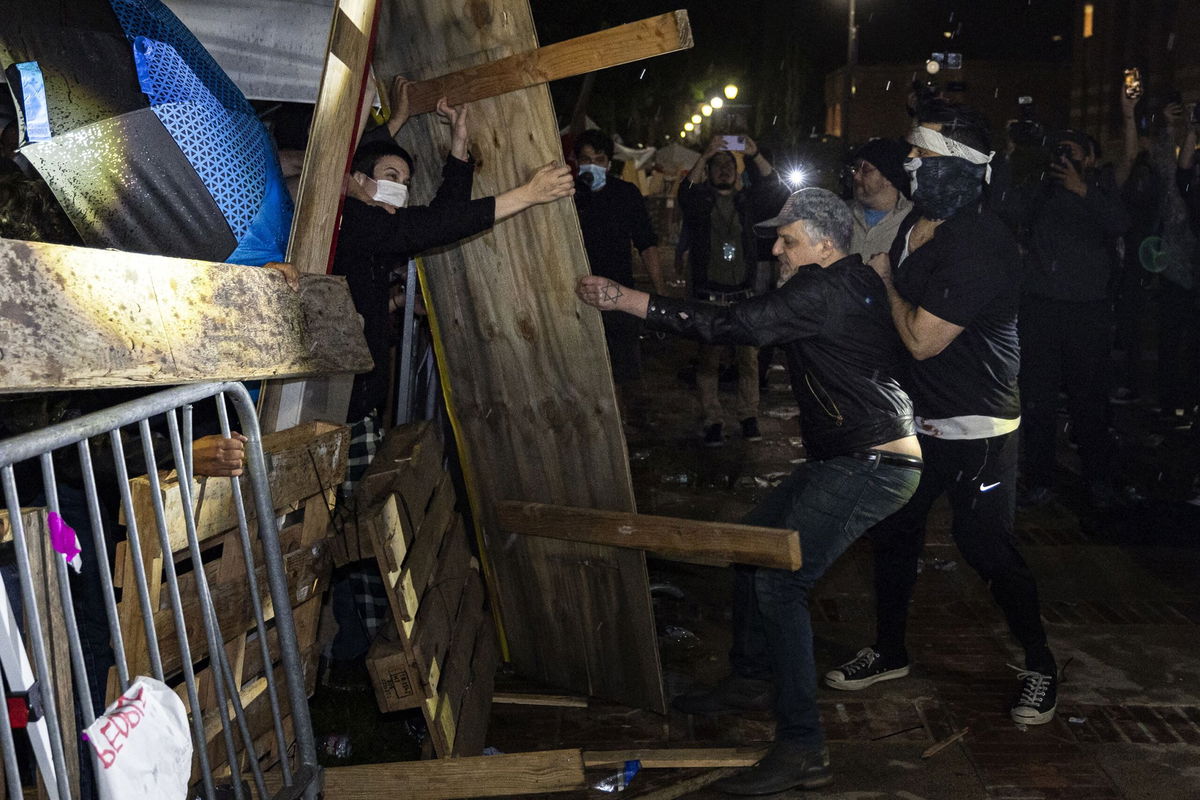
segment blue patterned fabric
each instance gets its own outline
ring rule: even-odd
[[[228,258],[232,263],[257,264],[283,259],[292,210],[270,138],[245,97],[190,31],[158,0],[110,0],[113,8],[132,47],[139,81],[155,113],[211,193],[240,246]]]

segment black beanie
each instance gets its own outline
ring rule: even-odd
[[[909,177],[903,166],[911,145],[899,139],[877,138],[871,140],[853,152],[849,159],[850,164],[860,160],[873,164],[894,187],[907,196],[909,189]]]

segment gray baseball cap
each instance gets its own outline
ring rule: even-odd
[[[753,229],[757,235],[765,237],[775,237],[777,229],[799,220],[805,220],[816,223],[823,229],[828,227],[839,231],[844,228],[848,232],[852,226],[852,216],[845,202],[835,193],[825,189],[814,187],[799,189],[789,196],[777,216],[756,224]]]

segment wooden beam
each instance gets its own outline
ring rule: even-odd
[[[665,788],[643,794],[638,795],[638,800],[674,800],[691,794],[727,776],[732,775],[738,772],[739,768],[720,768],[689,777]]]
[[[67,246],[0,239],[0,393],[184,383],[359,372],[369,369],[372,363],[345,280],[333,277],[304,277],[299,293],[290,289],[277,270]]]
[[[578,696],[502,692],[498,692],[493,695],[492,703],[500,704],[558,707],[571,708],[587,708],[589,704],[588,698]]]
[[[529,209],[458,245],[425,255],[419,262],[445,396],[455,431],[473,513],[483,531],[483,560],[501,612],[509,659],[518,672],[542,685],[666,712],[644,553],[519,535],[501,538],[494,516],[495,502],[506,498],[627,511],[635,508],[626,450],[610,372],[593,368],[605,351],[600,315],[580,306],[573,293],[577,278],[589,272],[574,202],[566,200]],[[538,47],[528,0],[495,0],[448,3],[443,0],[385,0],[382,11],[374,66],[384,75],[404,74],[418,81]],[[549,90],[544,84],[475,102],[471,114],[472,151],[479,165],[474,180],[475,196],[498,194],[524,182],[540,166],[563,157]],[[398,137],[420,165],[410,187],[414,203],[433,197],[448,143],[449,129],[429,114],[415,117]]]
[[[667,559],[688,561],[696,558],[707,564],[735,563],[794,570],[802,566],[798,531],[724,523],[699,521],[631,513],[556,506],[537,503],[505,501],[498,504],[497,519],[502,529],[509,532],[576,542],[639,549]]]
[[[744,767],[755,765],[766,754],[768,747],[710,748],[647,749],[637,750],[583,751],[584,766],[588,769],[619,766],[628,761],[635,760],[640,762],[642,768],[650,769],[659,768],[670,769],[685,768]]]
[[[414,115],[433,111],[439,98],[445,95],[452,105],[475,101],[553,81],[690,48],[693,42],[689,19],[685,9],[668,13],[546,46],[413,84],[409,89],[410,111]]]
[[[378,0],[336,0],[324,65],[296,199],[296,208],[289,240],[287,258],[301,273],[325,275],[331,266],[344,194],[344,181],[369,109],[368,70],[378,11]],[[272,381],[263,387],[260,409],[263,432],[285,429],[316,418],[345,422],[353,382],[344,376],[304,381]]]
[[[326,768],[324,772],[324,796],[341,800],[366,800],[401,795],[407,800],[451,800],[458,798],[525,796],[582,789],[586,787],[583,761],[579,749],[537,752]]]

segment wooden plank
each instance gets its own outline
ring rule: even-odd
[[[676,800],[706,787],[720,779],[735,774],[740,768],[720,768],[686,778],[673,785],[648,793],[637,795],[640,800]]]
[[[460,758],[432,761],[417,761],[325,768],[325,796],[345,800],[374,800],[402,793],[406,800],[450,800],[479,797],[482,790],[488,797],[516,797],[584,789],[586,785],[581,754],[577,749]]]
[[[326,275],[331,264],[344,194],[344,182],[368,112],[368,71],[379,4],[377,0],[336,0],[326,54],[297,195],[287,257],[302,273]],[[348,376],[306,381],[271,381],[262,388],[261,422],[265,431],[279,430],[316,418],[345,421],[353,382]]]
[[[687,561],[697,557],[707,564],[741,563],[796,571],[802,566],[798,531],[627,513],[575,508],[534,503],[501,502],[496,511],[501,530],[522,534],[644,550],[663,558]]]
[[[645,749],[624,750],[584,751],[583,756],[586,768],[618,767],[630,760],[640,761],[642,768],[684,768],[745,767],[755,765],[766,754],[768,747],[711,748]]]
[[[322,275],[328,271],[344,192],[343,184],[357,140],[357,123],[360,107],[367,89],[367,65],[370,59],[372,36],[377,4],[375,0],[339,0],[335,7],[324,69],[317,97],[297,198],[287,257],[301,272]]]
[[[504,704],[572,708],[587,708],[589,704],[588,698],[584,697],[565,695],[538,694],[503,692],[498,692],[493,695],[492,702],[496,704]]]
[[[686,10],[678,10],[543,47],[431,79],[416,82],[409,90],[411,114],[421,114],[434,110],[438,99],[444,95],[452,105],[476,101],[549,82],[693,47],[692,33]]]
[[[0,393],[234,380],[362,372],[372,363],[344,278],[313,276],[302,279],[300,292],[293,291],[276,270],[75,247],[0,239]]]
[[[405,578],[419,595],[423,593],[434,571],[447,529],[458,518],[454,511],[455,498],[453,484],[448,474],[444,474],[431,500],[429,511],[421,522],[408,554],[402,566]],[[455,526],[458,535],[466,537],[461,526]]]
[[[600,315],[580,307],[573,295],[574,284],[589,270],[574,205],[567,201],[532,208],[459,245],[422,257],[422,274],[448,406],[451,411],[473,511],[484,532],[489,583],[497,589],[510,658],[519,671],[545,685],[666,711],[644,555],[636,551],[526,537],[501,537],[492,515],[496,501],[510,499],[627,511],[635,510],[628,460],[610,372],[594,368],[604,348]],[[482,63],[498,52],[507,55],[536,49],[537,41],[527,0],[455,3],[438,0],[386,0],[381,13],[376,65],[381,74],[404,74],[418,81]],[[472,152],[476,156],[475,195],[494,195],[524,182],[536,168],[563,156],[548,88],[542,84],[472,104]],[[431,115],[419,115],[401,131],[400,140],[426,168],[418,169],[411,186],[414,203],[431,198],[448,143],[448,131]]]
[[[491,709],[496,669],[499,662],[499,651],[494,626],[488,624],[486,614],[478,629],[470,666],[471,673],[464,691],[460,698],[453,753],[457,757],[481,755],[485,746]]]
[[[384,581],[394,618],[411,636],[411,623],[417,612],[420,598],[408,577],[399,569],[408,552],[402,529],[403,524],[397,495],[390,495],[382,505],[373,519],[369,521],[370,538]]]
[[[63,734],[64,750],[69,785],[77,787],[79,775],[79,750],[75,746],[76,717],[73,703],[75,695],[64,610],[60,598],[56,565],[63,557],[51,548],[46,510],[39,509],[31,513],[22,515],[30,568],[30,578],[41,625],[41,632],[50,674],[36,676],[40,685],[53,691],[60,730]],[[30,639],[26,638],[26,648],[35,671]],[[27,610],[24,631],[32,631]]]
[[[420,664],[434,687],[439,685],[441,668],[452,640],[466,582],[473,576],[478,580],[478,575],[470,565],[470,555],[465,534],[447,536],[439,561],[438,570],[428,589],[421,597],[414,624],[404,631],[409,635]]]
[[[434,739],[436,745],[439,738],[444,738],[445,746],[438,754],[445,757],[456,753],[457,723],[463,700],[473,677],[473,659],[479,629],[485,618],[483,606],[484,590],[478,574],[472,571],[465,584],[458,612],[454,620],[452,637],[438,683],[436,708],[431,718],[427,720],[430,728],[444,735]]]
[[[282,509],[339,484],[344,478],[349,448],[349,427],[325,422],[309,422],[291,429],[262,436],[262,446],[266,459],[274,509]],[[192,494],[198,538],[203,541],[237,526],[237,520],[230,478],[201,478],[193,481]],[[177,475],[160,474],[160,489],[173,552],[187,548],[187,543],[182,502]],[[129,482],[136,503],[145,503],[145,509],[152,509],[149,477],[140,475]],[[147,517],[138,516],[139,530],[145,543],[147,531],[157,545],[157,530],[151,510]],[[248,478],[244,476],[241,480],[247,518],[253,521],[255,514]]]
[[[355,488],[354,496],[360,503],[368,505],[392,492],[399,490],[401,476],[410,480],[414,471],[421,475],[424,471],[413,461],[420,458],[432,472],[440,472],[440,452],[442,448],[436,427],[427,421],[393,427],[387,432],[374,458]],[[430,464],[431,456],[437,456],[438,460]]]

